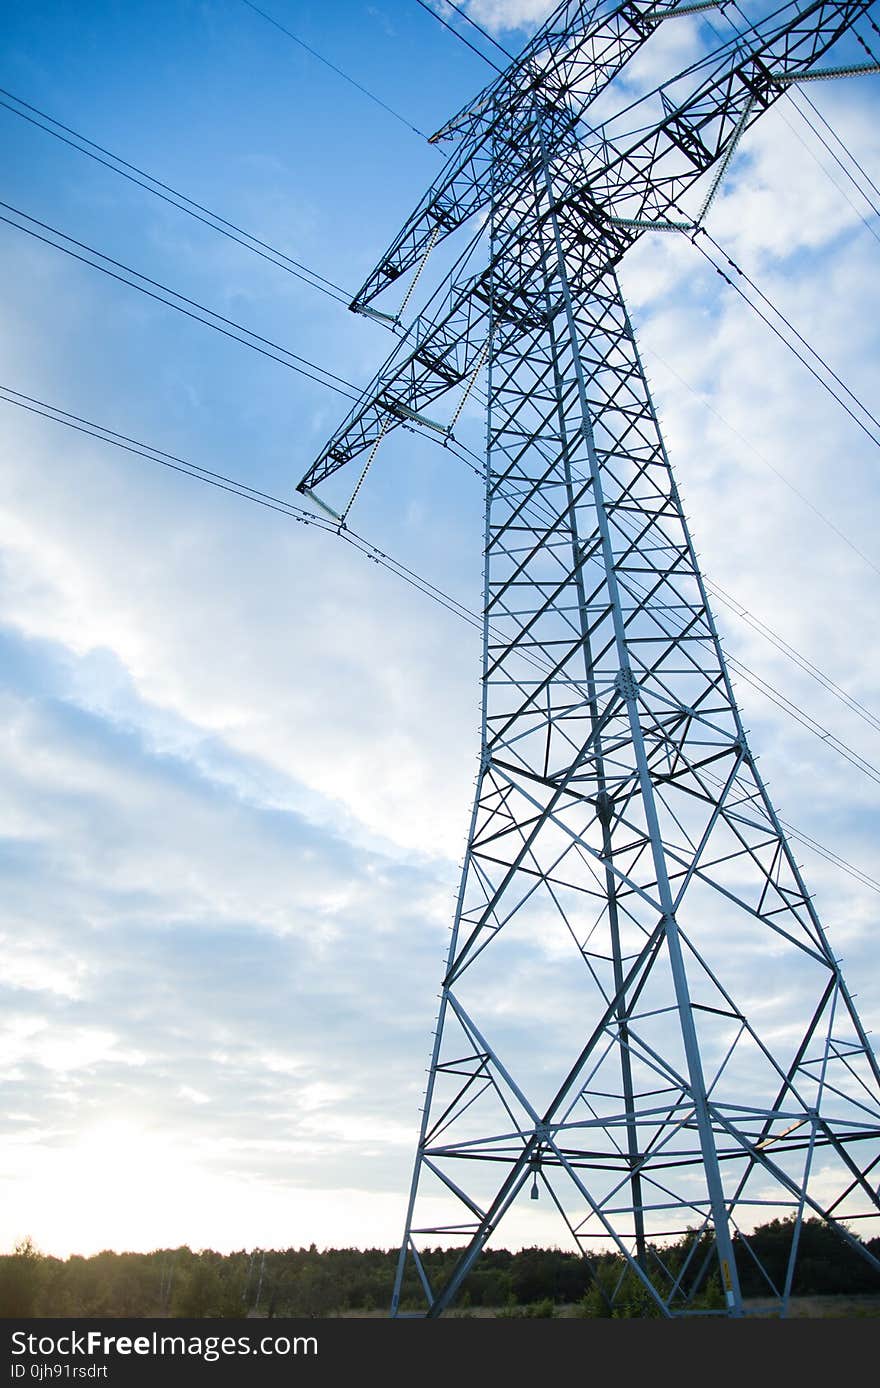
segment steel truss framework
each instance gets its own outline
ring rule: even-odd
[[[879,1268],[862,1243],[880,1209],[880,1069],[748,746],[615,268],[628,247],[649,229],[690,226],[681,198],[707,174],[705,208],[743,131],[796,77],[807,74],[868,7],[864,2],[787,5],[696,68],[697,87],[681,98],[677,78],[660,92],[657,122],[622,143],[586,126],[583,112],[666,18],[704,6],[626,3],[616,7],[564,3],[508,71],[439,134],[459,140],[456,151],[352,306],[388,320],[401,341],[299,486],[306,493],[359,454],[369,463],[389,427],[448,428],[423,412],[448,395],[456,418],[480,371],[488,369],[482,753],[470,833],[451,939],[392,1310],[397,1315],[404,1272],[413,1264],[431,1317],[449,1307],[484,1245],[525,1189],[546,1194],[583,1256],[613,1247],[664,1316],[696,1309],[714,1272],[729,1315],[743,1314],[736,1260],[749,1256],[749,1230],[773,1214],[793,1217],[786,1279],[766,1286],[785,1313],[804,1218],[828,1220]],[[431,247],[482,208],[487,209],[487,269],[457,280],[406,330],[371,301],[408,270],[417,276]],[[444,1242],[461,1250],[443,1285],[432,1285],[419,1251]],[[684,1266],[667,1267],[662,1247],[691,1231]]]

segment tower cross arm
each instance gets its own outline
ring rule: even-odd
[[[578,144],[567,126],[555,147],[553,174],[557,214],[561,208],[582,266],[573,277],[583,292],[653,224],[667,225],[681,198],[712,166],[722,165],[744,130],[786,90],[788,76],[808,71],[867,10],[873,0],[816,0],[760,39],[749,52],[731,51],[692,96],[666,109],[660,121],[622,150],[600,134],[588,145]],[[522,207],[522,217],[508,226],[485,271],[452,286],[444,306],[435,317],[418,317],[298,485],[301,492],[310,491],[401,423],[445,434],[444,426],[425,413],[440,397],[468,380],[481,361],[492,317],[492,334],[523,333],[542,327],[541,314],[548,313],[535,279],[535,264],[528,255],[516,256],[517,242],[524,246],[551,211],[527,192],[526,180],[508,194]],[[511,277],[511,267],[518,264],[517,278]]]
[[[522,54],[468,107],[432,137],[433,142],[459,135],[457,148],[353,300],[350,308],[363,313],[388,286],[418,267],[426,253],[488,203],[494,192],[521,179],[530,144],[524,129],[534,118],[536,92],[557,110],[567,109],[571,126],[648,39],[662,21],[677,10],[681,0],[623,0],[610,12],[600,17],[601,0],[566,0],[531,40]]]
[[[664,99],[664,113],[659,123],[619,151],[601,132],[575,147],[570,145],[554,171],[556,186],[568,185],[567,202],[592,221],[625,221],[643,231],[653,225],[668,226],[681,211],[677,201],[708,170],[723,160],[747,128],[782,95],[792,81],[808,76],[814,65],[870,7],[872,0],[814,0],[787,23],[766,36],[749,51],[720,64],[698,90],[676,104]]]
[[[448,430],[423,414],[433,402],[467,379],[481,359],[489,328],[491,268],[469,280],[453,285],[441,312],[434,318],[419,316],[404,339],[400,341],[310,467],[296,489],[308,494],[352,459],[378,443],[389,430],[402,424],[408,427],[426,426],[445,436]]]

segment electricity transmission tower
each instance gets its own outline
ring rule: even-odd
[[[592,102],[605,103],[625,66],[661,26],[714,4],[629,0],[615,6],[566,0],[500,77],[434,138],[457,141],[445,167],[351,305],[397,332],[396,349],[299,485],[306,495],[355,458],[362,480],[385,434],[401,425],[451,440],[465,400],[487,379],[487,419],[482,746],[477,788],[442,992],[392,1312],[413,1269],[430,1317],[449,1307],[483,1247],[518,1200],[542,1196],[585,1257],[610,1248],[663,1316],[698,1310],[712,1276],[730,1316],[743,1314],[738,1269],[750,1258],[749,1231],[776,1215],[792,1222],[787,1271],[765,1285],[785,1314],[804,1219],[824,1219],[880,1269],[864,1245],[880,1209],[880,1069],[747,742],[616,271],[624,254],[646,232],[694,233],[745,130],[796,80],[877,70],[869,64],[822,68],[822,59],[869,9],[865,0],[787,4],[739,32],[634,107],[629,135],[614,120],[589,124]],[[400,318],[434,245],[480,213],[471,252],[486,251],[486,268],[454,270],[408,329]],[[419,1251],[445,1242],[459,1249],[452,1270],[433,1286]],[[396,316],[372,306],[382,291],[407,274],[414,277]],[[684,1263],[668,1268],[662,1249],[690,1231]]]

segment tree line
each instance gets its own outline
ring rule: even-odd
[[[89,1257],[75,1255],[62,1259],[41,1253],[28,1238],[0,1259],[0,1317],[45,1317],[320,1317],[387,1309],[398,1257],[397,1250],[292,1248],[221,1253],[184,1247],[142,1253],[105,1251]],[[590,1261],[560,1249],[532,1247],[516,1251],[485,1249],[457,1300],[457,1308],[493,1307],[508,1315],[552,1315],[561,1304],[574,1305],[583,1316],[644,1316],[657,1313],[648,1294],[618,1253],[601,1253]],[[817,1219],[808,1219],[801,1226],[793,1295],[880,1293],[880,1276],[846,1239]],[[737,1235],[733,1242],[744,1297],[768,1297],[784,1286],[794,1226],[793,1221],[776,1219],[756,1229],[745,1245]],[[691,1278],[695,1304],[707,1310],[724,1306],[708,1235],[690,1231],[678,1242],[649,1250],[649,1258],[659,1258],[672,1277]],[[441,1285],[459,1255],[456,1249],[434,1248],[421,1254],[430,1282]],[[423,1296],[412,1269],[403,1287],[402,1310],[423,1308]],[[879,1259],[880,1238],[864,1244]]]

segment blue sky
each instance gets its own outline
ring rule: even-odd
[[[0,703],[0,810],[3,1076],[0,1247],[28,1234],[50,1253],[116,1248],[395,1245],[401,1230],[429,1043],[478,753],[478,633],[339,542],[0,402]],[[396,119],[237,0],[65,4],[9,0],[0,86],[354,292],[442,162],[407,123],[431,133],[494,74],[412,0],[324,5],[271,0],[263,7],[406,119]],[[706,574],[870,710],[880,708],[876,448],[684,240],[642,240],[622,274]],[[283,497],[293,488],[348,407],[346,400],[1,223],[2,383]],[[390,350],[383,330],[0,108],[3,201],[362,385]],[[709,229],[864,401],[875,396],[880,292],[879,223],[786,100],[749,132],[710,217]],[[480,485],[442,450],[404,433],[383,448],[351,520],[362,533],[469,604],[480,605]],[[736,686],[765,779],[784,819],[877,880],[878,785],[739,678]],[[797,849],[869,1028],[880,1026],[876,892],[801,843]],[[720,603],[715,610],[730,653],[869,761],[880,763],[879,734]],[[809,95],[876,182],[880,182],[877,78],[810,87]],[[473,0],[470,9],[515,51],[549,7],[531,0]],[[707,36],[692,18],[646,48],[645,71],[683,66]],[[558,1240],[539,1211],[507,1241]],[[476,408],[463,425],[480,446]]]

